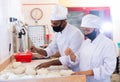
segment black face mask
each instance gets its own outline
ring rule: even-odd
[[[53,26],[53,30],[56,32],[60,32],[65,28],[61,27],[62,21],[61,24],[58,26]]]
[[[97,32],[95,30],[91,33],[84,36],[87,37],[92,40],[90,41],[93,41],[96,37]]]

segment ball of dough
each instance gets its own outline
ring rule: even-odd
[[[47,69],[51,71],[54,70],[63,70],[61,69],[67,70],[69,68],[66,66],[60,65],[62,66],[51,66],[47,68]]]
[[[34,78],[34,76],[30,75],[23,75],[19,78],[22,79],[27,79]]]
[[[13,62],[12,65],[13,68],[16,68],[22,65],[22,63],[20,62]]]
[[[61,76],[69,76],[74,72],[71,70],[62,70],[59,72]]]
[[[16,74],[20,74],[24,73],[26,68],[24,67],[19,67],[15,69],[12,71]]]
[[[7,80],[9,76],[10,75],[5,74],[1,74],[0,76],[0,80]]]
[[[47,76],[48,77],[60,77],[61,76],[59,72],[56,72],[52,71],[48,73]]]
[[[13,73],[5,72],[6,73],[2,73],[0,76],[0,80],[6,80],[10,78],[10,77],[14,75]]]
[[[37,69],[37,73],[38,75],[42,74],[46,75],[44,74],[48,74],[49,71],[47,69],[43,68],[42,68],[38,70]]]
[[[14,80],[19,79],[19,76],[18,76],[14,74],[10,74],[8,78],[8,80]]]
[[[27,68],[25,72],[27,75],[36,75],[36,72],[34,68]]]

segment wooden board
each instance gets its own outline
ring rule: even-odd
[[[81,76],[75,75],[77,76],[71,76],[58,78],[51,78],[45,79],[41,79],[41,81],[39,80],[35,81],[38,82],[86,82],[86,80],[85,76]]]
[[[35,79],[31,79],[17,80],[10,80],[2,81],[3,82],[86,82],[86,76],[84,75],[74,75],[72,76],[63,77],[49,78],[41,78],[37,79],[39,78]],[[0,81],[0,82],[1,82],[1,81]]]
[[[47,78],[35,78],[25,79],[11,80],[0,80],[0,82],[86,82],[86,76],[84,75],[73,75],[71,76],[61,77]],[[11,57],[6,60],[1,64],[0,65],[0,71],[4,70],[12,61],[14,58],[12,55]]]
[[[9,58],[5,60],[1,65],[0,63],[0,72],[6,68],[11,62],[14,58],[15,57],[11,56]]]

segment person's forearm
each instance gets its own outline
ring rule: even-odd
[[[39,48],[36,49],[37,53],[41,54],[39,55],[47,56],[47,52],[45,50],[41,49],[37,49]]]
[[[50,61],[51,65],[62,65],[60,61],[59,60],[59,59],[55,60]]]
[[[50,57],[60,57],[60,54],[58,50],[53,56]]]
[[[93,70],[89,70],[87,71],[83,71],[79,72],[80,75],[84,75],[93,76],[94,75]]]

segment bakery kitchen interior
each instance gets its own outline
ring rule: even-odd
[[[91,46],[85,45],[88,46],[83,52],[86,52],[86,59],[82,59],[78,61],[80,65],[71,67],[74,64],[76,56],[75,56],[76,52],[81,50],[72,49],[80,44],[83,45],[80,39],[82,37],[84,38],[84,26],[82,29],[82,25],[86,25],[87,29],[99,29],[97,27],[93,28],[96,25],[100,25],[100,23],[94,21],[94,17],[89,20],[89,16],[85,21],[87,21],[83,24],[83,17],[88,15],[93,16],[100,18],[103,22],[101,27],[100,32],[105,37],[107,41],[105,45],[100,45],[100,47],[110,45],[104,51],[108,53],[106,56],[111,58],[107,60],[106,61],[102,60],[100,61],[105,62],[112,64],[109,66],[102,66],[109,70],[105,72],[110,75],[109,76],[108,80],[105,73],[104,78],[106,78],[106,81],[103,81],[101,78],[99,82],[109,82],[109,77],[112,82],[120,82],[120,36],[119,38],[120,32],[120,22],[119,24],[120,19],[119,14],[120,16],[120,11],[116,10],[119,8],[119,0],[105,0],[103,4],[103,0],[91,0],[93,1],[85,0],[75,0],[77,1],[69,0],[0,0],[0,19],[3,21],[0,21],[0,78],[0,82],[17,82],[15,81],[22,82],[39,82],[37,81],[46,82],[57,82],[55,81],[62,82],[89,82],[88,77],[90,74],[95,77],[93,70],[88,70],[87,72],[85,69],[89,69],[89,65],[87,68],[84,68],[84,65],[80,68],[86,71],[86,72],[85,73],[80,70],[78,66],[82,65],[81,61],[86,60],[85,64],[90,64],[86,62],[90,61],[90,51],[88,56],[86,50]],[[85,36],[87,39],[83,40],[83,44],[87,40],[91,40],[91,44],[95,41],[96,37],[98,37],[95,30],[90,34]],[[82,33],[77,36],[71,37],[72,33],[76,30]],[[94,46],[98,47],[102,40],[103,44],[105,39],[101,38],[99,44]],[[97,48],[93,52],[97,54]],[[89,36],[93,38],[94,36],[93,42]],[[70,36],[73,40],[68,40]],[[104,58],[100,53],[101,56],[98,58]],[[94,79],[94,81],[91,82],[98,82]],[[93,46],[89,49],[92,50]],[[80,73],[76,72],[77,69]],[[60,38],[56,38],[56,34],[58,37]],[[74,54],[70,55],[72,52]],[[69,30],[68,34],[67,31],[67,30]],[[91,24],[95,23],[95,25]],[[110,57],[110,53],[112,56]],[[67,33],[66,36],[65,32]],[[96,75],[97,80],[98,78]],[[113,46],[111,46],[114,45],[114,49]],[[109,50],[109,52],[106,51]],[[68,63],[66,63],[69,62],[69,66]]]

